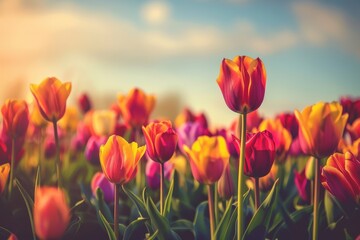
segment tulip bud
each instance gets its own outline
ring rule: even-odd
[[[109,182],[105,176],[102,172],[98,172],[94,174],[94,175],[91,182],[91,187],[93,195],[96,196],[96,192],[99,187],[102,191],[104,196],[104,200],[108,203],[112,203],[114,200],[114,187],[113,183]]]
[[[64,233],[69,223],[70,219],[70,210],[68,205],[66,201],[65,193],[60,189],[53,187],[42,187],[36,189],[35,193],[35,197],[33,213],[35,231],[37,236],[42,239],[59,239]]]
[[[294,171],[295,177],[294,179],[295,185],[302,200],[306,202],[307,203],[309,203],[311,198],[310,186],[311,184],[310,180],[307,179],[305,175],[305,170],[307,169],[305,169],[299,173],[296,170]]]
[[[99,150],[101,145],[106,143],[106,137],[99,137],[93,136],[91,137],[90,137],[86,145],[85,150],[85,156],[86,158],[91,164],[98,165],[100,164],[99,155]]]
[[[79,105],[82,112],[85,113],[92,109],[92,105],[91,101],[89,97],[86,93],[84,93],[80,95],[78,99],[78,105]]]
[[[150,160],[148,160],[146,164],[145,174],[146,176],[146,180],[149,187],[154,190],[158,189],[160,186],[160,164],[157,162]],[[169,180],[173,171],[173,165],[169,162],[165,162],[164,165],[164,177]]]
[[[221,177],[218,182],[217,186],[217,190],[220,196],[221,197],[227,200],[231,198],[234,194],[235,192],[234,185],[234,181],[232,177],[230,168],[230,164],[228,164],[223,173]]]

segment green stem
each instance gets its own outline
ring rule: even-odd
[[[237,219],[238,217],[237,226],[237,239],[240,240],[243,238],[244,226],[243,205],[243,200],[242,198],[244,190],[244,170],[245,154],[246,132],[246,113],[242,114],[240,114],[239,125],[239,132],[241,144],[240,147],[239,166],[238,171],[238,175],[237,196]]]
[[[114,214],[114,232],[116,239],[118,239],[119,233],[118,215],[118,211],[119,193],[117,184],[114,183]]]
[[[317,240],[318,238],[318,233],[319,213],[319,204],[320,184],[320,159],[316,158],[315,161],[315,170],[314,197],[313,218],[313,233],[312,238],[313,240]]]
[[[257,177],[254,178],[255,182],[254,186],[255,198],[255,211],[259,208],[260,204],[260,199],[259,178]]]
[[[55,142],[56,148],[56,157],[55,164],[57,179],[58,188],[61,187],[61,183],[60,168],[60,145],[59,141],[57,125],[57,121],[53,121],[54,135]]]
[[[208,189],[208,205],[209,209],[210,225],[210,230],[211,240],[215,240],[214,236],[215,230],[214,208],[213,193],[213,186],[211,185],[207,185]]]
[[[215,223],[215,230],[217,227],[219,222],[219,218],[218,205],[218,203],[219,205],[218,200],[217,183],[218,185],[217,181],[214,185],[214,203],[215,209],[214,207]]]
[[[11,199],[13,186],[13,182],[15,166],[15,138],[12,138],[11,154],[11,158],[10,173],[9,190],[9,199]]]
[[[143,174],[145,177],[145,174],[143,172],[145,168],[142,160],[141,158],[137,167],[138,168],[137,171],[135,179],[136,183],[136,186],[139,194],[142,190],[145,184],[143,183],[144,179],[143,178]],[[139,146],[140,144],[141,146],[141,128],[136,128],[134,129],[135,133],[135,142],[137,142]]]
[[[164,163],[159,163],[160,165],[160,214],[164,214]]]

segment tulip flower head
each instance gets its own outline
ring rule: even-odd
[[[300,173],[296,171],[294,171],[295,177],[294,179],[295,185],[301,198],[301,199],[307,203],[309,203],[311,198],[311,192],[310,187],[311,183],[310,180],[307,179],[305,173],[306,169],[304,168]]]
[[[146,164],[145,172],[147,185],[152,189],[155,189],[153,190],[159,189],[160,185],[160,164],[154,161],[150,160],[148,160]],[[172,172],[173,172],[174,168],[173,164],[169,162],[165,162],[164,165],[164,177],[168,180],[170,180]]]
[[[245,157],[244,174],[250,177],[258,178],[266,175],[269,173],[274,161],[275,157],[275,143],[272,135],[269,131],[265,130],[265,131],[253,134],[249,133],[247,135],[246,144]],[[234,136],[235,146],[238,152],[240,151],[240,140]]]
[[[191,146],[199,136],[208,135],[209,135],[209,133],[208,129],[204,128],[200,123],[196,122],[187,122],[177,128],[178,138],[178,144],[181,152],[185,154],[184,150],[184,146],[187,145],[187,146]]]
[[[101,137],[91,136],[87,142],[84,153],[85,157],[91,164],[95,165],[99,165],[100,163],[99,154],[100,146],[106,143],[107,138],[105,137]]]
[[[239,113],[249,113],[259,108],[263,101],[265,92],[266,80],[266,72],[263,63],[259,58],[253,59],[247,56],[236,56],[233,60],[223,59],[220,69],[220,71],[217,82],[221,90],[226,104],[233,111]]]
[[[113,183],[118,184],[124,184],[132,180],[136,173],[138,163],[144,154],[146,150],[146,146],[137,147],[139,145],[135,142],[129,143],[123,138],[119,136],[113,135],[108,138],[106,143],[100,147],[100,162],[103,172],[108,180]]]
[[[184,149],[188,156],[190,161],[190,164],[193,176],[198,182],[205,184],[213,184],[219,180],[227,164],[228,164],[230,155],[228,151],[225,139],[221,136],[207,137],[209,136],[200,136],[194,143],[190,149],[188,146],[184,146]]]
[[[92,113],[92,128],[95,136],[105,136],[107,137],[113,134],[114,134],[116,123],[116,114],[114,111],[110,110],[97,110]]]
[[[322,158],[331,155],[336,149],[342,136],[348,118],[348,114],[342,114],[342,106],[337,102],[327,103],[320,102],[314,105],[306,107],[301,113],[296,110],[295,115],[299,123],[299,135],[301,147],[304,153],[308,154],[317,158]]]
[[[92,109],[92,105],[91,101],[89,97],[86,93],[84,93],[80,95],[77,100],[78,100],[78,104],[82,112],[85,113]]]
[[[94,175],[91,182],[91,189],[94,196],[96,196],[96,192],[99,187],[101,189],[103,193],[104,199],[107,203],[110,203],[114,201],[114,190],[113,183],[112,183],[109,181],[108,180],[102,172],[98,172],[94,174]]]
[[[61,189],[53,187],[41,187],[36,189],[35,194],[34,208],[33,210],[34,224],[36,235],[41,239],[59,239],[64,233],[70,221],[70,210],[68,205],[66,199],[65,193]]]
[[[71,83],[69,82],[62,83],[61,81],[54,77],[49,77],[42,81],[39,85],[33,84],[30,85],[30,89],[39,107],[40,112],[45,119],[50,122],[56,122],[62,118],[65,113],[66,107],[66,101],[71,91]]]
[[[122,95],[118,95],[118,101],[124,121],[128,124],[133,127],[140,127],[145,124],[146,124],[152,111],[153,111],[155,104],[155,96],[146,94],[142,90],[138,88],[133,88],[126,96]]]
[[[217,190],[219,194],[219,196],[227,200],[228,200],[234,195],[235,191],[234,180],[231,174],[230,165],[229,163],[225,168],[225,169],[221,177],[218,182],[217,186]]]
[[[147,153],[150,158],[154,161],[161,163],[168,161],[173,155],[176,149],[178,136],[175,131],[172,127],[171,121],[161,121],[159,122],[152,122],[145,127],[143,125],[142,130],[145,138],[147,149]]]
[[[25,137],[29,122],[29,112],[27,104],[24,100],[18,100],[8,99],[2,107],[1,111],[3,118],[3,126],[2,133],[7,135],[9,139]]]
[[[0,166],[0,195],[5,189],[6,185],[10,170],[10,165],[9,163],[5,163]]]
[[[329,157],[326,164],[322,170],[322,184],[326,190],[327,190],[341,202],[345,204],[349,204],[353,203],[360,204],[360,161],[354,157],[354,155],[350,152],[346,152],[345,154],[337,153],[334,154]]]

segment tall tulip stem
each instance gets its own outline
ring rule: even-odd
[[[215,235],[214,237],[215,229],[215,220],[214,209],[213,192],[213,185],[207,185],[208,189],[208,205],[209,209],[210,225],[210,232],[211,240],[215,240]]]
[[[318,233],[319,213],[319,205],[320,185],[320,159],[316,158],[315,161],[315,175],[314,194],[313,199],[314,197],[313,217],[313,235],[312,239],[315,240],[319,239],[318,238]]]
[[[61,185],[61,179],[60,162],[60,145],[59,141],[57,125],[57,121],[53,121],[54,135],[55,142],[56,148],[56,156],[55,165],[57,177],[57,182],[59,188]]]
[[[118,186],[115,182],[114,184],[114,232],[116,239],[118,239],[119,233],[118,214],[119,196],[119,191]]]
[[[260,178],[256,177],[254,179],[255,184],[254,184],[255,200],[255,211],[259,208],[260,204],[260,194],[259,183],[259,179]]]
[[[238,218],[237,225],[237,239],[240,240],[243,238],[244,223],[243,208],[243,200],[242,198],[244,190],[244,171],[245,153],[246,131],[246,113],[242,114],[240,114],[239,125],[239,132],[241,144],[240,147],[240,153],[239,162],[238,175],[237,196],[237,220]]]
[[[218,182],[217,181],[214,185],[214,204],[215,208],[214,208],[215,224],[215,229],[217,228],[219,221],[219,215],[218,206],[219,200],[217,189]]]
[[[160,165],[160,213],[163,214],[164,214],[164,163],[159,163]]]
[[[15,167],[15,138],[12,138],[11,156],[11,158],[10,173],[9,190],[9,199],[11,199],[13,184],[14,173]]]

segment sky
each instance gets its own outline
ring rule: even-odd
[[[72,90],[68,105],[74,105],[80,93],[88,93],[97,109],[105,108],[115,101],[118,94],[125,94],[135,87],[139,87],[147,93],[156,95],[157,101],[153,117],[164,117],[172,119],[186,106],[196,113],[204,112],[213,126],[228,126],[233,119],[237,118],[236,114],[227,108],[216,81],[222,59],[231,59],[238,55],[246,55],[254,58],[259,57],[264,62],[267,73],[265,100],[259,110],[261,115],[271,117],[281,112],[290,112],[321,101],[336,101],[342,96],[360,97],[360,1],[306,1],[212,0],[150,1],[89,0],[61,1],[28,0],[0,0],[0,103],[9,98],[24,98],[32,101],[29,88],[29,83],[38,83],[46,77],[54,76],[63,81],[72,81]]]

